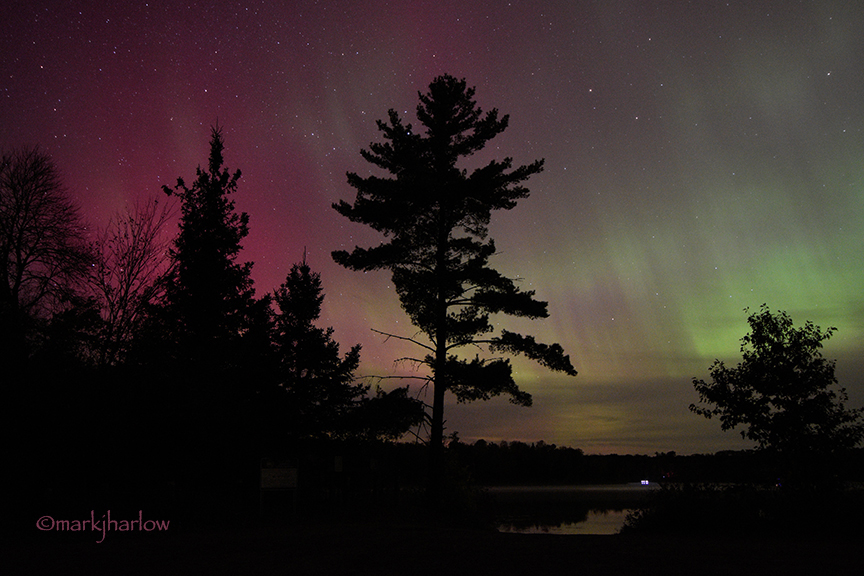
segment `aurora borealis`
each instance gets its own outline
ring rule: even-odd
[[[528,182],[532,195],[510,212],[493,216],[492,233],[500,252],[491,262],[549,302],[550,319],[529,324],[507,321],[509,326],[563,346],[580,374],[573,380],[516,360],[518,384],[535,397],[532,409],[516,408],[504,400],[447,407],[447,428],[466,442],[477,438],[552,442],[599,453],[705,452],[749,447],[739,436],[687,411],[696,398],[690,378],[704,378],[715,357],[737,363],[739,340],[747,330],[745,307],[787,310],[795,321],[839,329],[824,350],[855,408],[864,405],[864,38],[864,7],[850,1],[570,1],[120,2],[12,1],[0,29],[0,149],[38,144],[51,154],[93,229],[145,197],[163,197],[159,189],[206,162],[211,124],[224,125],[227,167],[243,170],[235,205],[251,217],[242,260],[253,261],[258,294],[274,290],[304,253],[324,282],[323,324],[332,325],[343,348],[362,343],[361,375],[390,374],[403,350],[370,330],[413,335],[385,274],[357,274],[335,266],[329,252],[377,243],[375,234],[340,217],[329,205],[340,199],[354,200],[345,172],[371,173],[358,151],[379,138],[375,125],[393,107],[413,122],[417,96],[437,74],[450,73],[476,87],[478,104],[510,115],[510,126],[476,161],[512,156],[518,165],[545,158],[546,170]]]

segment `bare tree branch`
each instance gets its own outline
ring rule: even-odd
[[[129,340],[147,305],[161,297],[165,288],[164,280],[171,272],[172,260],[168,256],[172,239],[165,234],[165,228],[176,212],[172,204],[159,205],[158,200],[152,199],[142,204],[137,204],[130,213],[116,215],[99,234],[94,244],[94,250],[99,256],[90,274],[90,284],[102,304],[105,329],[103,339],[102,362],[113,363],[119,360],[124,346]]]
[[[380,331],[375,329],[370,329],[376,333],[382,335],[386,337],[385,341],[391,338],[399,340],[408,341],[433,352],[436,350],[432,347],[416,340],[412,338],[401,336],[396,335]]]

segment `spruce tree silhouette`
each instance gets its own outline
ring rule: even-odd
[[[180,177],[175,188],[163,187],[165,193],[179,198],[181,202],[180,230],[170,254],[174,264],[171,279],[167,283],[165,301],[169,313],[178,322],[180,353],[202,365],[222,365],[231,355],[249,322],[255,302],[251,275],[252,263],[237,263],[242,241],[248,234],[248,214],[236,213],[231,195],[235,193],[241,174],[239,169],[232,175],[223,165],[224,142],[221,128],[217,126],[211,129],[210,155],[207,170],[198,168],[195,181],[189,188]]]
[[[303,261],[293,265],[285,281],[273,295],[274,311],[270,341],[273,355],[264,361],[268,367],[262,382],[256,413],[260,414],[261,445],[276,453],[313,446],[315,451],[326,445],[336,445],[343,441],[372,442],[397,439],[422,421],[423,410],[422,403],[407,395],[407,388],[398,388],[388,393],[378,390],[374,396],[368,396],[369,386],[356,376],[360,361],[360,344],[354,345],[342,355],[332,327],[322,328],[317,326],[324,298],[320,274],[313,271],[304,257]]]
[[[260,359],[268,354],[270,319],[270,298],[256,299],[251,276],[252,263],[237,263],[242,243],[248,232],[248,214],[235,212],[233,198],[241,172],[232,173],[224,166],[222,129],[217,125],[211,129],[210,152],[206,170],[199,167],[191,188],[180,177],[173,188],[163,187],[165,193],[179,198],[181,205],[180,229],[170,253],[172,266],[165,290],[164,303],[153,315],[151,338],[159,339],[152,351],[163,357],[153,359],[175,384],[173,399],[180,407],[178,427],[186,442],[181,448],[187,482],[214,485],[222,488],[235,482],[249,452],[250,431],[254,424],[254,398],[260,379],[253,371],[261,367]]]
[[[348,174],[348,183],[358,191],[353,205],[341,200],[332,207],[347,219],[369,226],[389,239],[376,247],[332,252],[335,262],[355,271],[389,270],[403,309],[429,341],[391,334],[420,346],[428,355],[416,361],[429,367],[433,391],[430,437],[430,495],[437,500],[440,483],[440,455],[443,445],[445,392],[451,391],[461,403],[506,394],[514,404],[530,406],[531,396],[517,387],[507,358],[461,358],[454,351],[465,346],[485,345],[493,352],[523,354],[551,369],[575,376],[576,372],[559,344],[539,344],[533,338],[504,330],[494,337],[490,316],[497,313],[534,319],[547,317],[547,303],[534,299],[534,292],[520,290],[514,282],[488,265],[496,247],[487,232],[493,210],[509,210],[530,193],[521,183],[542,170],[543,160],[513,168],[511,158],[493,162],[469,172],[457,163],[483,149],[488,142],[507,128],[508,116],[500,117],[496,108],[483,115],[465,81],[446,75],[435,78],[426,94],[420,93],[416,114],[424,130],[416,131],[391,108],[388,120],[376,123],[385,141],[372,144],[360,153],[365,160],[391,174],[389,178]]]
[[[293,265],[285,281],[275,293],[274,298],[276,306],[274,342],[278,359],[278,384],[287,395],[287,426],[292,429],[294,436],[338,436],[346,434],[350,412],[358,406],[369,387],[354,381],[360,358],[360,344],[353,346],[341,357],[338,344],[333,338],[333,328],[318,328],[314,323],[319,319],[324,298],[319,274],[312,271],[304,258],[303,262]]]

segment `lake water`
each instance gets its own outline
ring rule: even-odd
[[[498,525],[498,532],[506,532],[534,534],[572,535],[576,534],[593,535],[608,535],[617,534],[624,524],[627,515],[632,509],[622,510],[589,510],[585,519],[575,522],[563,522],[553,525],[542,523],[531,525],[515,525],[505,522]]]
[[[659,487],[653,483],[645,484],[641,483],[580,486],[538,486],[490,487],[488,492],[495,502],[498,531],[537,534],[581,534],[604,535],[617,533],[623,525],[628,513],[639,506],[652,491]]]

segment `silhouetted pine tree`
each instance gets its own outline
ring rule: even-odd
[[[461,401],[471,401],[508,393],[515,404],[531,405],[531,397],[515,384],[508,359],[459,358],[453,352],[464,346],[486,344],[492,352],[523,354],[554,370],[575,376],[576,372],[559,344],[539,344],[531,337],[505,331],[494,337],[490,315],[497,313],[530,318],[547,317],[547,303],[535,300],[533,291],[520,291],[515,282],[489,266],[489,259],[495,252],[495,244],[487,235],[492,210],[509,210],[530,193],[521,183],[542,170],[542,160],[512,169],[512,158],[492,162],[469,173],[456,163],[477,152],[508,126],[508,116],[499,118],[497,108],[484,115],[474,100],[474,88],[467,88],[465,81],[444,75],[433,80],[426,95],[421,93],[416,115],[425,131],[416,131],[393,110],[389,110],[389,122],[377,122],[385,142],[372,144],[360,154],[370,163],[390,173],[392,177],[348,175],[348,183],[358,191],[353,205],[341,200],[334,208],[349,220],[367,225],[386,236],[387,241],[375,247],[333,252],[334,261],[352,270],[389,269],[403,308],[429,342],[404,337],[427,351],[425,358],[418,360],[430,368],[434,392],[430,438],[432,461],[431,487],[436,490],[439,454],[442,448],[444,397],[448,389]]]

